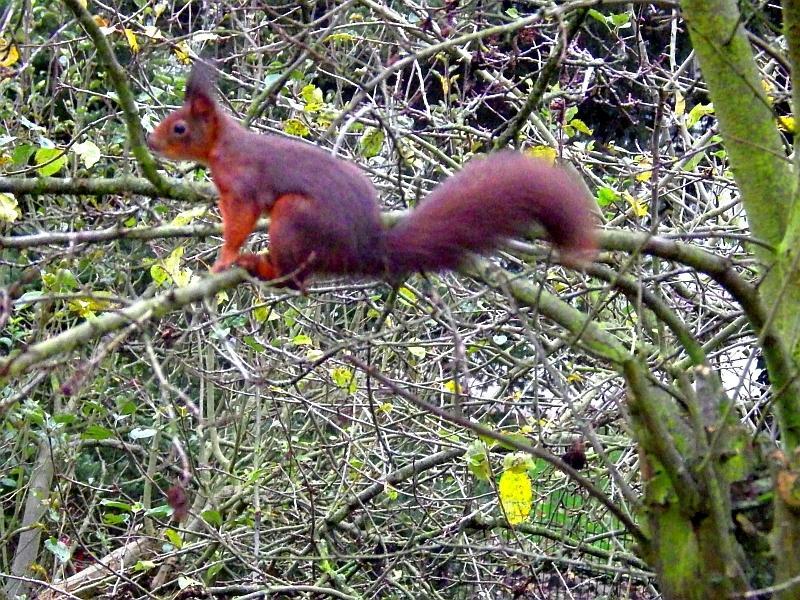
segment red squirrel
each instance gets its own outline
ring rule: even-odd
[[[416,272],[454,270],[468,252],[485,253],[497,247],[503,239],[524,234],[532,222],[539,222],[567,258],[579,261],[591,257],[597,245],[589,199],[580,186],[562,170],[514,151],[502,151],[470,161],[461,171],[444,181],[414,210],[391,229],[382,225],[375,187],[358,167],[304,142],[251,132],[223,111],[216,101],[212,69],[196,62],[187,82],[183,106],[166,117],[147,139],[151,150],[170,159],[193,160],[210,167],[218,191],[224,243],[212,270],[218,272],[236,264],[256,277],[299,288],[312,273],[377,276],[395,279]],[[270,216],[270,254],[239,253],[241,247],[263,213]]]

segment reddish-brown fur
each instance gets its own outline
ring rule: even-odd
[[[300,286],[311,273],[357,274],[395,277],[418,271],[434,271],[456,268],[466,252],[486,252],[495,248],[503,239],[524,233],[532,222],[539,222],[562,251],[575,259],[589,258],[595,250],[595,232],[588,199],[578,184],[562,170],[516,152],[504,151],[470,161],[461,171],[438,186],[422,204],[396,226],[387,230],[382,226],[374,186],[358,168],[311,145],[274,136],[258,135],[244,128],[218,107],[213,93],[213,79],[208,68],[197,65],[189,77],[184,105],[163,120],[147,140],[150,148],[168,158],[193,160],[209,166],[220,195],[219,205],[222,216],[224,244],[213,269],[216,273],[236,263],[261,279],[285,278],[288,285]],[[262,213],[271,215],[269,255],[238,253]]]

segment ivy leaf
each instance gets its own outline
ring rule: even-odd
[[[630,15],[627,13],[617,13],[609,16],[610,22],[617,28],[622,28],[629,25],[630,21]]]
[[[156,564],[154,561],[146,560],[140,560],[135,563],[134,568],[134,572],[145,572],[155,568]]]

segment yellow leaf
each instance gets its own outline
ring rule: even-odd
[[[151,39],[162,40],[164,39],[164,37],[160,30],[154,25],[149,25],[144,27],[143,35]]]
[[[498,493],[501,504],[509,524],[514,525],[524,522],[527,518],[532,507],[532,487],[530,478],[526,472],[520,473],[508,470],[501,475],[498,485]]]
[[[778,120],[778,125],[781,130],[786,131],[792,133],[796,133],[796,122],[794,117],[790,115],[784,116],[779,116],[777,120]]]
[[[309,135],[310,131],[304,123],[298,119],[295,118],[291,118],[284,121],[283,128],[287,134],[301,137],[305,137]]]
[[[300,94],[304,102],[304,111],[308,113],[315,113],[320,111],[324,106],[324,99],[322,90],[311,84],[309,84],[303,87]]]
[[[449,380],[443,384],[443,389],[448,392],[454,394],[461,393],[461,388],[455,380]]]
[[[159,285],[170,280],[179,287],[184,287],[190,283],[194,274],[191,269],[181,269],[180,264],[184,251],[184,247],[180,246],[173,250],[169,257],[152,266],[150,270],[151,278]]]
[[[443,94],[446,98],[449,94],[450,90],[450,82],[448,78],[442,75],[435,71],[434,73],[440,81],[442,89]]]
[[[577,372],[572,372],[566,377],[566,381],[569,383],[574,383],[582,381],[584,379],[582,374]]]
[[[633,210],[635,216],[640,217],[648,216],[647,215],[649,211],[647,204],[643,201],[634,197],[629,193],[625,191],[622,195],[625,200],[626,200]]]
[[[580,119],[574,118],[567,124],[572,127],[576,130],[587,135],[591,135],[594,131],[588,127],[585,122]]]
[[[677,90],[675,96],[675,116],[679,117],[686,113],[685,112],[686,105],[685,102],[685,98],[679,90]]]
[[[133,53],[138,53],[139,49],[138,41],[135,34],[133,30],[126,28],[123,31],[129,45]]]
[[[185,41],[181,41],[176,44],[173,49],[179,61],[183,64],[190,64],[191,62],[189,51],[189,46]]]
[[[551,165],[555,163],[557,154],[555,149],[551,147],[543,145],[537,145],[525,150],[526,154],[532,157],[541,159]]]
[[[13,222],[22,215],[21,214],[16,198],[12,194],[4,193],[0,193],[0,222],[4,221],[7,222]]]
[[[70,310],[75,313],[84,318],[91,318],[95,316],[97,312],[101,312],[107,310],[110,306],[110,302],[102,297],[110,295],[108,292],[96,292],[95,297],[89,298],[82,298],[70,300],[67,305]]]
[[[205,206],[199,206],[194,208],[181,212],[172,220],[171,224],[174,226],[184,226],[190,224],[195,219],[205,214],[207,210]]]
[[[764,90],[768,104],[771,106],[774,104],[774,87],[771,82],[770,82],[762,78],[761,83],[762,89]]]
[[[324,41],[334,43],[345,43],[354,42],[356,38],[352,34],[345,32],[337,32],[339,33],[334,33],[327,36]]]
[[[0,67],[10,67],[19,61],[20,55],[17,46],[0,37]]]
[[[79,3],[85,10],[88,6],[88,0],[79,0]]]
[[[648,158],[642,157],[636,162],[640,170],[635,176],[636,181],[645,182],[650,180],[652,176],[652,162]]]

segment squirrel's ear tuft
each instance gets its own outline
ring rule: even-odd
[[[184,104],[189,106],[192,115],[201,118],[207,118],[215,109],[215,92],[214,88],[216,77],[216,64],[212,61],[203,61],[197,60],[194,65],[187,81],[185,95]]]
[[[202,97],[212,102],[215,96],[214,88],[215,84],[217,67],[214,61],[207,61],[197,60],[194,64],[186,84],[185,97],[185,101],[190,101],[198,97]]]

